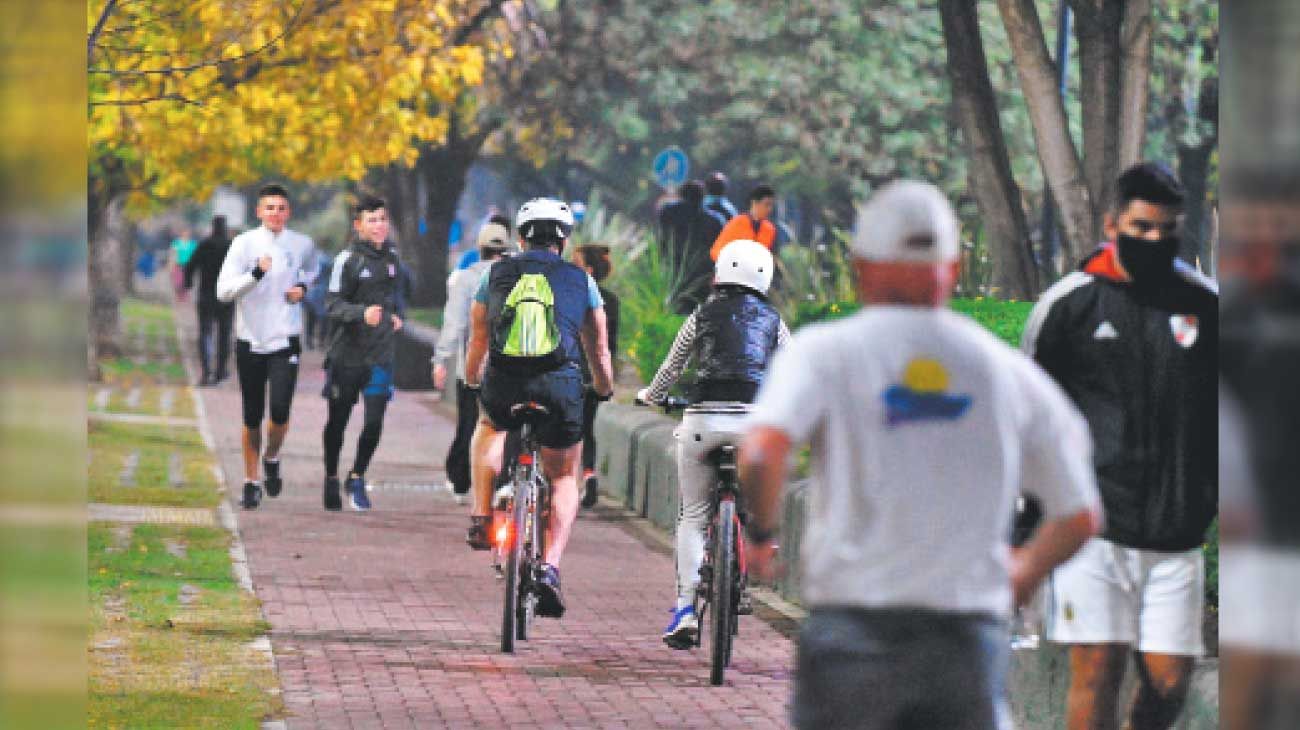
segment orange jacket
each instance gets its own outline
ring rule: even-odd
[[[773,224],[765,219],[757,221],[747,212],[743,212],[733,217],[724,227],[712,246],[710,254],[713,261],[717,261],[719,255],[723,247],[733,241],[743,239],[755,240],[771,250],[775,242],[776,230]]]

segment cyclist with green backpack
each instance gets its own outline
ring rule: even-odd
[[[471,329],[464,376],[467,389],[480,389],[480,417],[471,445],[471,475],[474,496],[467,541],[473,549],[488,550],[493,481],[501,468],[505,433],[522,425],[511,409],[520,404],[535,403],[546,409],[546,416],[536,426],[541,446],[542,467],[552,490],[550,526],[539,589],[538,616],[560,617],[564,613],[558,566],[579,508],[578,476],[581,469],[584,392],[580,358],[587,352],[594,390],[603,401],[612,395],[612,370],[603,300],[591,275],[559,257],[575,223],[568,205],[558,200],[539,198],[524,203],[515,223],[525,253],[494,263],[483,275],[470,310]]]

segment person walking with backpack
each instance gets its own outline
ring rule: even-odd
[[[522,254],[498,261],[484,272],[470,310],[471,329],[465,374],[466,387],[480,390],[481,415],[470,447],[474,496],[467,542],[473,549],[490,549],[488,530],[491,518],[492,482],[500,471],[505,432],[523,425],[511,412],[515,405],[536,401],[550,412],[538,425],[542,469],[552,488],[549,531],[538,588],[537,615],[558,618],[565,612],[558,568],[579,508],[578,476],[581,466],[583,423],[583,385],[579,359],[585,351],[591,370],[593,387],[602,401],[613,395],[612,372],[603,301],[593,277],[559,257],[575,224],[568,204],[557,200],[539,197],[523,204],[516,219],[516,228],[526,249]]]
[[[712,292],[681,326],[671,350],[649,386],[638,393],[638,402],[661,403],[692,358],[697,358],[698,378],[691,407],[687,408],[675,436],[678,444],[679,506],[676,534],[676,602],[670,624],[663,632],[663,641],[675,650],[694,647],[699,617],[695,615],[694,600],[705,549],[705,536],[711,484],[717,478],[704,456],[722,444],[734,443],[742,432],[748,406],[752,402],[775,352],[789,339],[789,330],[767,297],[775,266],[771,251],[755,241],[737,240],[728,245],[717,263]],[[748,606],[747,591],[741,603]]]
[[[386,407],[393,394],[393,365],[395,358],[395,334],[402,328],[405,312],[397,290],[400,285],[400,260],[388,239],[389,220],[383,199],[366,195],[357,207],[353,225],[358,239],[334,260],[326,300],[326,310],[334,327],[327,355],[327,379],[323,395],[329,400],[329,413],[323,434],[325,477],[323,493],[324,509],[334,511],[342,509],[338,465],[346,426],[358,397],[364,403],[364,425],[357,444],[353,465],[345,481],[350,507],[359,512],[371,509],[364,476],[380,439]]]

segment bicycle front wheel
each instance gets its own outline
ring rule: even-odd
[[[735,502],[727,496],[720,501],[715,519],[712,564],[712,576],[710,633],[712,661],[710,679],[712,685],[721,685],[725,670],[730,660],[733,623],[735,619],[734,577],[735,573]]]

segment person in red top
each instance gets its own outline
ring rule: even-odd
[[[760,184],[750,193],[748,211],[737,215],[728,222],[716,239],[710,251],[711,259],[716,262],[723,247],[734,240],[755,240],[771,250],[775,244],[776,230],[770,219],[775,207],[775,191],[770,185]]]

